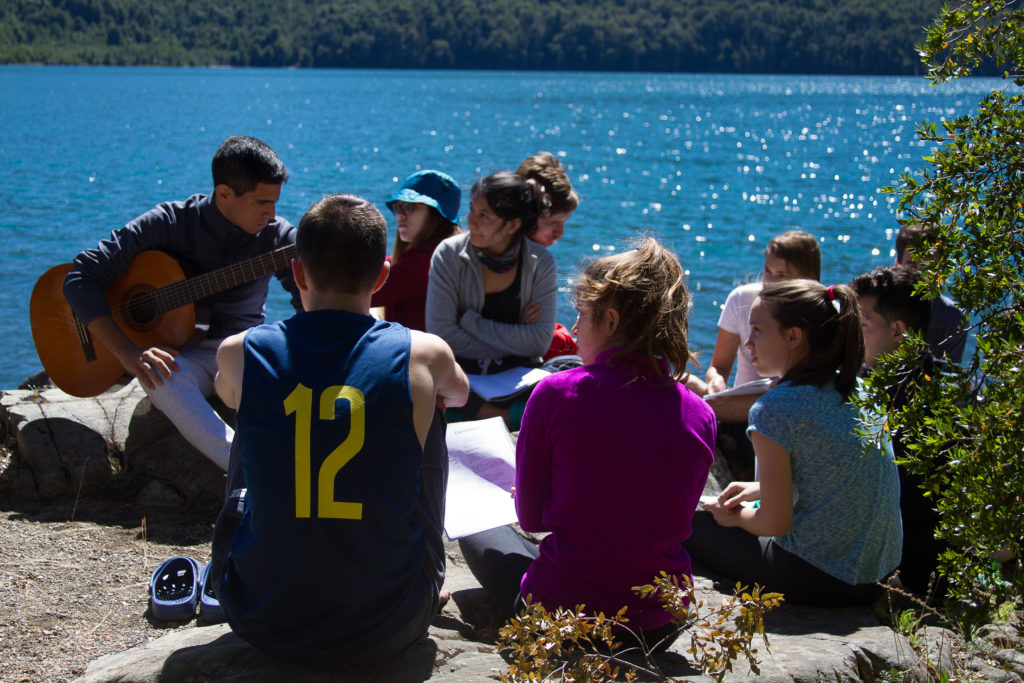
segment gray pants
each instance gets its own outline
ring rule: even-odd
[[[183,351],[175,357],[180,370],[174,373],[171,379],[152,389],[142,386],[156,408],[163,412],[185,438],[190,443],[223,470],[227,470],[234,430],[223,421],[207,400],[214,392],[214,378],[217,371],[216,354],[221,340],[206,340],[194,348]]]

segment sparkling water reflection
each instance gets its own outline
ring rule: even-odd
[[[34,282],[48,266],[62,262],[155,203],[210,190],[209,161],[220,140],[232,134],[252,134],[275,146],[292,173],[277,209],[294,223],[323,192],[354,191],[383,205],[383,199],[412,171],[432,167],[448,171],[468,190],[475,179],[541,150],[553,151],[566,163],[583,202],[553,252],[559,262],[560,290],[568,294],[573,273],[587,258],[616,251],[636,234],[653,234],[669,242],[681,256],[695,294],[691,345],[710,352],[719,309],[733,285],[758,276],[764,242],[785,229],[805,229],[821,239],[824,280],[841,283],[873,266],[891,262],[894,198],[879,191],[906,170],[918,168],[929,149],[914,136],[914,123],[966,114],[997,81],[973,79],[931,88],[923,79],[893,78],[548,73],[19,67],[0,66],[5,102],[0,111],[0,170],[6,186],[0,202],[2,295],[7,314],[0,324],[8,349],[0,358],[0,387],[13,387],[39,367],[29,333],[28,300]],[[285,298],[272,286],[268,316],[276,319],[289,313]],[[563,300],[558,317],[569,325],[574,317]]]

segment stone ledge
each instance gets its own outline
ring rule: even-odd
[[[6,432],[14,438],[18,455],[17,472],[9,472],[7,477],[12,497],[49,499],[58,497],[107,496],[114,492],[135,497],[146,505],[187,505],[218,507],[223,495],[223,473],[187,442],[161,412],[155,409],[136,381],[94,397],[77,399],[55,388],[0,391],[0,419]],[[227,419],[234,419],[218,402],[213,402]]]
[[[138,502],[153,505],[161,495],[165,503],[205,501],[216,507],[222,494],[223,474],[185,441],[159,411],[155,411],[136,382],[97,397],[80,400],[55,389],[0,391],[0,412],[5,430],[15,438],[22,471],[18,477],[6,472],[8,485],[17,485],[27,497],[105,496],[125,478],[131,482]],[[448,542],[448,587],[453,597],[429,630],[430,639],[406,655],[373,670],[339,671],[336,666],[307,666],[270,659],[233,635],[226,625],[182,628],[143,645],[93,661],[79,681],[236,681],[284,678],[300,681],[463,681],[496,680],[508,666],[492,644],[497,622],[472,574],[467,569],[455,543]],[[868,609],[819,609],[786,605],[767,616],[766,627],[771,645],[770,653],[759,642],[760,676],[754,676],[741,661],[726,681],[874,681],[883,670],[908,671],[911,681],[929,678],[905,638],[880,625]],[[685,633],[669,652],[665,673],[679,680],[709,681],[684,663]],[[732,584],[697,577],[697,594],[707,604],[718,604]],[[729,480],[721,458],[716,461],[707,492],[716,492],[717,482]],[[932,649],[941,654],[941,636]]]
[[[78,683],[146,683],[193,680],[216,681],[279,680],[349,683],[368,681],[443,681],[456,683],[497,679],[509,666],[483,634],[493,634],[495,620],[479,586],[457,554],[457,544],[447,543],[451,560],[446,584],[453,596],[431,626],[428,639],[406,654],[379,667],[346,669],[338,666],[287,662],[266,656],[232,634],[227,625],[198,626],[174,632],[131,650],[103,657],[91,663]],[[908,672],[905,680],[924,681],[930,678],[906,639],[879,624],[868,609],[817,609],[786,605],[768,615],[765,624],[771,647],[767,652],[760,640],[754,640],[760,654],[760,675],[753,674],[744,662],[736,662],[736,670],[725,676],[725,682],[756,681],[810,683],[826,680],[841,683],[877,679],[882,671],[896,670]],[[711,681],[684,662],[687,640],[684,634],[661,661],[664,674],[681,681]],[[697,595],[707,604],[717,604],[725,597],[709,579],[697,577]]]

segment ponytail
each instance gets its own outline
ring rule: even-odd
[[[772,316],[782,329],[797,327],[802,330],[808,346],[808,355],[789,370],[782,379],[796,385],[807,384],[821,387],[832,381],[844,399],[849,399],[856,388],[857,378],[863,364],[865,351],[859,310],[854,292],[845,285],[826,286],[811,280],[790,280],[766,285],[758,296],[769,309]]]

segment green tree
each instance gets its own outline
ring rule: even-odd
[[[463,68],[777,72],[804,73],[810,63],[823,73],[920,73],[912,48],[921,26],[943,0],[893,0],[882,5],[865,0],[737,0],[456,0],[132,0],[0,0],[0,62],[147,64],[221,64],[283,66],[413,68]],[[280,32],[273,40],[266,40],[271,30]]]
[[[940,123],[920,123],[917,135],[934,148],[923,171],[902,176],[900,186],[886,190],[900,194],[901,223],[923,223],[933,231],[914,251],[922,264],[922,291],[934,297],[946,286],[955,300],[970,312],[977,346],[964,365],[931,376],[900,371],[922,347],[904,349],[875,372],[869,382],[872,406],[887,414],[879,427],[895,426],[908,451],[905,467],[924,476],[924,488],[936,503],[940,518],[937,534],[951,546],[941,561],[941,571],[950,581],[951,594],[973,604],[981,598],[1004,598],[997,589],[1009,588],[1019,598],[1024,581],[1021,571],[1001,579],[990,555],[1008,549],[1020,558],[1024,501],[1024,239],[1024,79],[1024,15],[1019,0],[970,0],[942,10],[919,50],[934,84],[969,75],[987,63],[1002,71],[1005,86],[982,99],[976,113]],[[905,408],[892,410],[887,395],[913,381]]]

